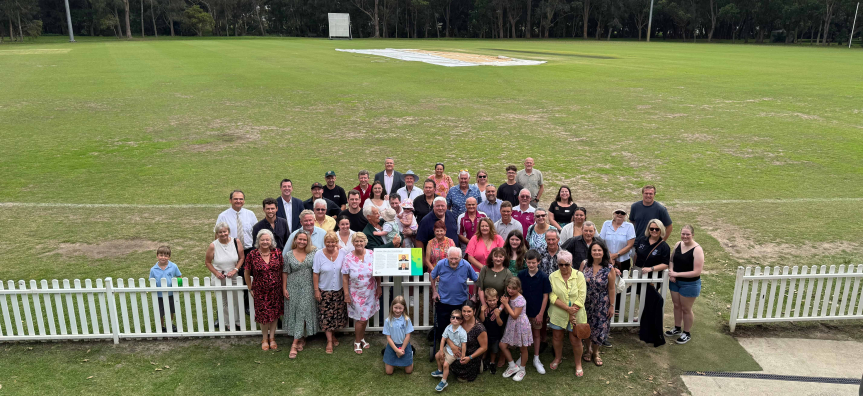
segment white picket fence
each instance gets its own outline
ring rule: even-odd
[[[860,284],[863,277],[863,265],[835,266],[815,266],[773,267],[738,267],[729,323],[730,331],[734,331],[737,324],[801,321],[822,321],[863,319],[863,304]]]
[[[201,285],[200,278],[183,278],[181,287],[177,279],[173,279],[169,288],[167,279],[160,279],[161,287],[156,288],[156,279],[116,279],[79,280],[47,281],[17,281],[0,281],[0,308],[2,315],[0,326],[0,341],[110,339],[118,344],[120,339],[183,337],[216,337],[258,335],[260,331],[254,320],[254,302],[250,299],[250,313],[248,318],[241,308],[239,318],[233,317],[234,307],[242,307],[243,295],[246,288],[241,277],[236,277],[236,283],[225,286],[211,283],[208,276]],[[430,330],[433,326],[434,316],[431,301],[431,283],[428,274],[401,278],[401,290],[393,290],[396,282],[390,277],[382,282],[383,290],[381,313],[371,318],[367,331],[380,331],[393,293],[415,301],[408,309],[416,330]],[[612,327],[639,326],[637,319],[644,308],[646,288],[642,288],[640,302],[636,305],[636,295],[617,294],[621,304],[620,312],[612,320]],[[634,289],[636,284],[654,283],[660,285],[660,293],[665,297],[668,286],[667,270],[657,279],[648,279],[637,271],[623,273],[625,282]],[[175,320],[165,314],[165,332],[161,329],[158,292],[163,292],[163,308],[166,313],[170,313],[169,298],[174,300]],[[226,300],[230,317],[225,318],[221,308]],[[240,329],[224,329],[225,324],[240,323]],[[354,327],[346,327],[344,332],[352,332]]]

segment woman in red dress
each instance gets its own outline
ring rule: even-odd
[[[255,321],[259,323],[262,331],[262,350],[276,349],[277,345],[274,339],[277,325],[277,320],[282,314],[284,301],[281,287],[283,260],[281,251],[273,245],[273,235],[269,230],[263,229],[257,236],[256,249],[251,251],[247,257],[244,277],[254,301],[254,307]],[[253,283],[250,278],[252,271],[255,275]]]

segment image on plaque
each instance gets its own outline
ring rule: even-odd
[[[401,270],[409,270],[410,268],[410,256],[406,254],[399,254],[398,261],[398,269]]]

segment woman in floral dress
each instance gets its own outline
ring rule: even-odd
[[[261,346],[263,350],[275,349],[278,347],[274,339],[276,328],[276,321],[283,312],[283,301],[279,274],[283,263],[282,252],[275,247],[273,235],[269,230],[262,230],[257,236],[255,246],[258,248],[251,251],[246,259],[244,277],[253,298],[255,319],[260,324],[263,337]],[[253,272],[255,276],[252,281],[251,277]],[[222,318],[227,322],[228,318]]]
[[[296,358],[297,352],[302,351],[306,343],[305,337],[316,334],[319,330],[317,307],[312,286],[314,256],[317,250],[310,242],[310,235],[302,230],[295,235],[290,251],[284,255],[283,281],[284,289],[284,295],[286,302],[284,313],[284,330],[294,338],[290,353],[288,358]]]
[[[580,270],[584,273],[587,289],[585,305],[587,313],[588,323],[591,329],[591,345],[585,352],[583,359],[587,362],[593,361],[598,367],[604,365],[599,355],[599,348],[607,339],[610,329],[610,321],[614,314],[615,284],[616,273],[612,270],[609,253],[604,244],[594,241],[589,247],[591,256],[590,263],[587,259],[582,262]]]
[[[455,242],[446,236],[446,226],[443,220],[439,220],[434,223],[433,229],[435,237],[428,242],[426,250],[425,265],[425,270],[430,273],[441,259],[447,259],[447,253],[449,248],[455,246]]]
[[[382,292],[381,285],[373,275],[373,251],[365,248],[367,241],[367,236],[363,233],[355,233],[352,237],[353,250],[345,255],[341,270],[345,292],[345,301],[348,306],[348,316],[354,320],[355,334],[354,351],[358,354],[362,354],[363,350],[369,348],[370,344],[363,339],[368,321],[379,309],[379,298]]]

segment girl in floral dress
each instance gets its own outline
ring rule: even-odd
[[[532,329],[529,320],[525,311],[526,301],[521,294],[522,289],[520,280],[517,278],[511,278],[508,282],[506,290],[508,295],[500,297],[500,302],[510,318],[506,326],[504,334],[500,342],[500,349],[508,363],[508,367],[503,374],[504,378],[512,377],[516,381],[520,381],[524,378],[526,371],[524,364],[528,361],[528,346],[533,344]],[[521,366],[516,365],[508,348],[510,346],[515,346],[519,347],[521,356],[520,358]]]

